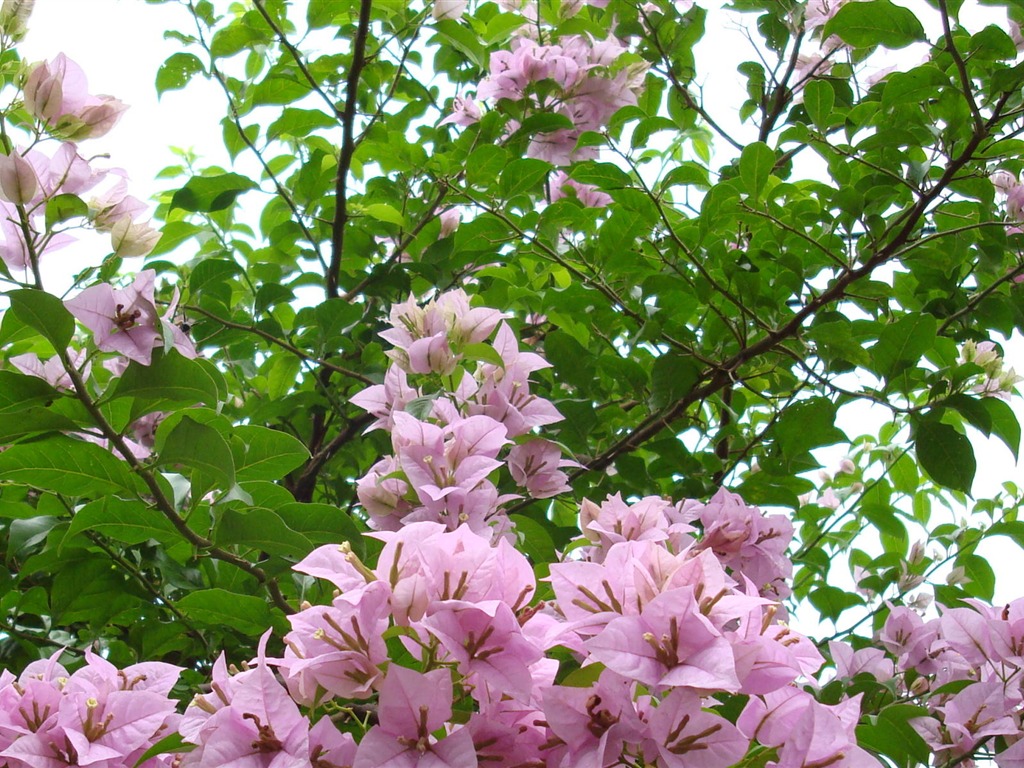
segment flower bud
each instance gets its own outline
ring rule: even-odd
[[[921,541],[917,541],[912,545],[907,562],[911,565],[916,565],[923,561],[925,553],[925,544]]]
[[[930,682],[926,677],[920,676],[913,681],[910,687],[910,693],[916,696],[920,696],[926,693],[930,688]]]
[[[39,188],[38,178],[31,164],[17,152],[13,151],[10,155],[0,155],[0,198],[20,206],[31,202],[37,193]]]
[[[148,222],[140,223],[133,222],[130,217],[124,217],[115,222],[111,230],[111,247],[116,257],[127,258],[146,255],[151,252],[161,238],[161,233],[150,226]]]
[[[4,0],[0,10],[0,32],[16,42],[23,38],[27,30],[27,21],[33,9],[35,0]]]
[[[952,586],[960,584],[965,584],[971,582],[970,578],[966,576],[965,569],[963,566],[957,566],[950,571],[946,578],[947,585]]]

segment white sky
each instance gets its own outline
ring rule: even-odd
[[[223,115],[223,98],[218,88],[198,75],[186,90],[165,93],[158,102],[154,89],[155,72],[167,57],[181,49],[177,42],[163,39],[164,29],[190,29],[188,13],[178,4],[150,5],[140,0],[38,0],[21,51],[26,60],[50,59],[61,51],[80,64],[88,76],[91,92],[112,94],[132,106],[111,134],[82,146],[87,157],[90,151],[111,153],[109,165],[128,171],[130,192],[145,200],[174,182],[154,179],[163,167],[177,163],[168,145],[197,149],[204,163],[228,164],[222,145],[219,121]],[[707,68],[708,59],[719,52],[750,57],[738,26],[720,15],[709,18],[709,33],[698,60],[709,74],[704,81],[706,97],[718,97],[720,106],[710,110],[726,123],[732,123],[740,102],[734,94],[743,93],[741,80],[735,73],[735,59]],[[997,440],[986,441],[973,434],[980,465],[975,485],[976,497],[991,496],[1007,478],[1024,486],[1024,473],[1014,465],[1010,452]],[[995,562],[1012,562],[1022,556],[1018,548],[988,545],[984,552]],[[1019,371],[1024,371],[1024,343],[1018,338],[1007,347],[1007,359]],[[1012,579],[1001,579],[997,599],[1004,600],[1020,595]],[[884,65],[909,56],[912,63],[920,59],[921,51],[908,51],[901,54],[890,54]],[[1019,419],[1024,423],[1024,400],[1016,398],[1014,404]],[[862,423],[846,428],[851,437],[864,431]],[[921,0],[904,0],[905,5],[921,4]],[[967,0],[966,13],[978,3]],[[66,251],[74,259],[76,251]]]

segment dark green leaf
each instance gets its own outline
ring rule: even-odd
[[[41,290],[33,289],[19,289],[7,293],[13,312],[21,321],[41,334],[59,351],[65,350],[74,332],[75,325],[73,317],[58,298]]]
[[[83,532],[92,531],[129,545],[139,544],[154,539],[163,542],[172,542],[181,536],[163,514],[141,501],[107,497],[87,504],[76,512],[67,535],[68,538]]]
[[[182,465],[204,473],[215,480],[225,489],[231,488],[235,482],[235,470],[233,456],[227,443],[218,431],[185,415],[168,435],[160,452],[159,463],[166,466]]]
[[[932,315],[921,313],[910,313],[891,324],[884,327],[879,336],[878,343],[870,349],[874,370],[889,381],[909,366],[917,364],[935,341],[937,323]]]
[[[239,481],[250,480],[276,480],[302,465],[309,457],[309,451],[298,439],[282,431],[254,425],[243,425],[234,428],[233,433],[244,445],[244,455],[236,457],[236,476]]]
[[[1019,459],[1019,451],[1021,443],[1021,428],[1014,411],[1009,404],[997,398],[987,397],[981,400],[991,419],[991,432],[1001,439],[1007,446],[1013,454],[1015,459]]]
[[[177,602],[182,612],[196,622],[211,628],[220,629],[228,627],[250,636],[259,636],[271,626],[272,616],[269,607],[263,599],[217,588],[191,592]]]
[[[240,194],[257,187],[256,183],[250,179],[235,173],[227,173],[214,176],[196,176],[191,179],[180,189],[175,192],[171,200],[170,209],[179,208],[192,212],[212,212],[229,208]]]
[[[914,436],[917,456],[922,467],[935,482],[946,487],[969,494],[976,470],[976,461],[971,443],[966,437],[951,426],[940,422],[927,421],[919,423]]]
[[[698,380],[701,368],[693,358],[675,354],[669,353],[660,356],[655,360],[651,373],[651,399],[653,407],[660,409],[670,405],[688,393]]]
[[[138,481],[128,468],[127,464],[99,445],[63,436],[55,436],[37,442],[15,445],[0,454],[0,479],[53,491],[75,497],[128,493],[134,496],[138,487]]]

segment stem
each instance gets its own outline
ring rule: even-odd
[[[340,273],[344,247],[345,229],[349,217],[347,206],[347,180],[356,146],[354,135],[354,126],[360,76],[365,63],[365,52],[373,0],[361,0],[358,24],[353,46],[353,58],[347,77],[345,106],[342,114],[343,138],[335,185],[336,212],[332,225],[332,250],[330,263],[326,277],[326,294],[328,298],[338,298]]]

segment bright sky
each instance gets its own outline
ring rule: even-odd
[[[166,93],[158,102],[154,87],[155,75],[163,60],[181,48],[177,42],[163,39],[165,29],[190,29],[190,17],[179,4],[150,5],[140,0],[37,0],[22,52],[26,60],[50,59],[61,51],[80,64],[88,76],[91,92],[112,94],[132,106],[117,127],[105,137],[82,145],[87,157],[90,150],[112,154],[108,164],[128,171],[131,192],[144,200],[174,183],[155,179],[162,167],[178,162],[166,147],[170,145],[199,150],[205,163],[228,163],[221,144],[219,120],[223,114],[223,97],[218,88],[197,76],[186,90]],[[974,492],[982,497],[994,494],[1002,482],[1010,478],[1024,486],[1024,475],[1002,443],[973,435],[980,464]],[[708,69],[705,96],[726,96],[720,108],[710,110],[730,124],[739,102],[727,94],[743,91],[732,60]],[[738,26],[721,14],[709,20],[709,34],[698,60],[706,65],[717,50],[734,55],[746,45]],[[1008,360],[1019,371],[1024,371],[1024,343],[1019,337],[1006,347]],[[992,562],[1010,562],[1022,553],[1010,546],[985,550]],[[1019,596],[1019,587],[1010,579],[1001,579],[999,600]],[[909,50],[900,54],[890,54],[882,66],[910,56],[913,64],[921,58],[922,51]],[[1019,419],[1024,423],[1024,401],[1018,397],[1014,403]],[[978,12],[977,3],[967,0],[964,12]],[[848,434],[855,437],[864,425],[848,425]],[[902,0],[907,6],[922,4],[921,0]]]

